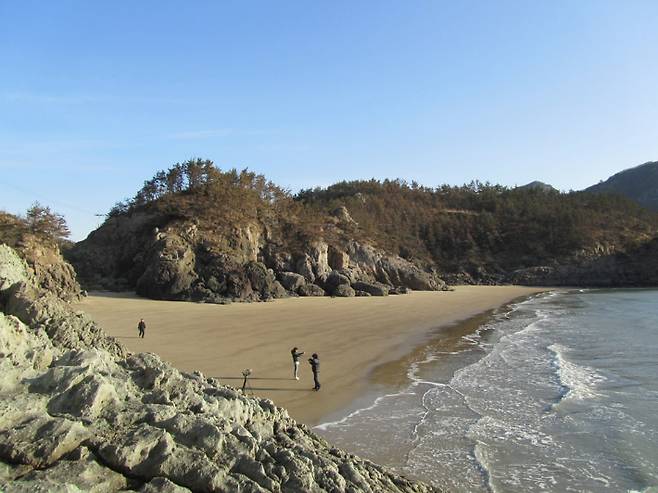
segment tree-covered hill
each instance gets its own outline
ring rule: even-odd
[[[438,265],[440,272],[455,274],[466,272],[477,276],[478,272],[501,273],[534,265],[550,264],[585,252],[603,248],[607,251],[625,251],[647,241],[657,235],[658,215],[645,210],[630,200],[614,195],[579,192],[564,193],[534,188],[511,188],[476,182],[460,187],[444,186],[429,188],[396,180],[340,182],[327,188],[301,191],[296,197],[298,201],[321,212],[341,205],[347,208],[367,237],[375,239],[380,245],[405,257],[417,257]]]
[[[512,188],[476,182],[458,187],[445,185],[432,188],[397,180],[340,182],[329,187],[304,190],[294,195],[249,170],[220,170],[210,162],[197,159],[175,165],[147,180],[133,198],[115,205],[104,224],[68,253],[85,286],[118,289],[134,289],[147,296],[174,299],[192,299],[222,302],[234,299],[264,299],[289,295],[330,295],[344,296],[401,292],[405,289],[437,289],[443,286],[442,278],[452,282],[619,285],[658,283],[658,273],[642,273],[634,259],[651,255],[658,230],[658,215],[619,195],[578,192],[563,193],[542,187]]]
[[[639,166],[625,170],[616,174],[602,182],[586,189],[586,191],[600,193],[614,193],[622,195],[635,201],[645,207],[658,212],[658,162],[648,162]]]

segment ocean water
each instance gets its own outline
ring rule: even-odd
[[[340,446],[359,455],[384,464],[409,477],[421,479],[452,492],[592,491],[658,492],[658,290],[575,290],[542,294],[506,308],[473,333],[462,335],[451,348],[431,344],[407,366],[407,383],[398,388],[377,387],[346,414],[316,427],[316,431]]]

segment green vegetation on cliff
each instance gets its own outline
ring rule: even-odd
[[[417,257],[436,263],[443,272],[471,271],[479,269],[495,272],[542,264],[603,244],[625,249],[636,246],[654,236],[658,227],[658,216],[619,196],[590,194],[581,192],[563,193],[534,189],[510,188],[477,182],[458,187],[444,185],[436,188],[429,188],[397,180],[340,182],[325,189],[302,190],[295,199],[319,212],[344,205],[367,236],[376,240],[381,246],[406,258]]]
[[[0,210],[0,243],[4,243],[13,247],[22,242],[26,241],[27,237],[32,237],[43,243],[47,243],[53,245],[61,245],[70,235],[70,231],[63,216],[53,211],[48,207],[35,202],[27,211],[24,217],[16,216]]]

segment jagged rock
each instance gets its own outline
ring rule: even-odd
[[[332,292],[332,296],[341,297],[355,297],[355,290],[348,284],[340,284],[334,288]]]
[[[279,281],[285,289],[289,291],[296,292],[306,283],[306,279],[300,274],[295,273],[291,272],[279,272],[277,276]]]
[[[331,245],[328,250],[328,262],[330,267],[334,270],[343,270],[349,268],[349,255],[345,252]]]
[[[26,280],[30,278],[26,262],[17,255],[9,246],[0,243],[0,292],[5,291],[18,282]]]
[[[347,251],[350,256],[350,264],[358,266],[359,281],[372,283],[374,281],[390,286],[404,286],[414,290],[441,290],[446,285],[436,274],[424,271],[412,263],[400,257],[387,255],[371,246],[351,241],[347,246]]]
[[[355,290],[355,296],[358,297],[368,297],[372,296],[369,292],[357,290]]]
[[[331,212],[332,216],[337,218],[343,225],[358,226],[358,224],[354,221],[349,213],[348,209],[344,206],[339,206]]]
[[[340,285],[350,285],[351,281],[349,277],[342,273],[337,271],[331,271],[330,273],[324,274],[317,279],[317,283],[321,285],[325,290],[331,294],[333,294],[333,291]]]
[[[50,342],[47,336],[43,330],[38,330],[33,333],[32,341],[25,338],[29,329],[17,318],[0,313],[0,330],[3,334],[0,338],[0,358],[5,358],[11,355],[14,362],[23,367],[30,367],[34,369],[46,369],[52,362],[54,355],[51,349]],[[12,372],[6,372],[4,375],[0,376],[5,386],[10,384],[10,377],[12,377]]]
[[[439,290],[446,284],[434,275],[423,271],[414,265],[400,258],[390,257],[384,257],[378,261],[376,275],[377,280],[385,284],[396,286],[405,286],[413,290]]]
[[[298,289],[298,294],[301,296],[325,296],[326,292],[318,285],[309,283],[302,286]]]
[[[260,262],[249,262],[244,268],[247,277],[251,285],[251,289],[260,294],[261,299],[280,298],[287,296],[286,290],[275,278],[273,271]]]
[[[40,414],[27,412],[23,412],[22,420],[11,420],[3,419],[0,431],[0,459],[8,462],[29,465],[36,468],[41,468],[50,466],[67,454],[73,451],[89,438],[90,434],[81,423],[62,418],[53,418],[44,413]],[[5,412],[4,417],[8,417]]]
[[[67,262],[63,258],[56,244],[45,244],[38,241],[35,237],[23,242],[21,253],[28,263],[34,273],[37,285],[42,289],[51,293],[66,301],[72,301],[80,299],[81,288],[77,280],[74,268]]]
[[[9,290],[9,296],[5,308],[5,313],[15,316],[26,324],[33,323],[45,328],[50,339],[64,347],[74,349],[85,349],[96,348],[103,349],[118,357],[125,354],[123,347],[113,338],[107,337],[97,325],[88,317],[81,313],[71,315],[68,305],[49,293],[38,293],[35,287],[23,282],[18,282]]]
[[[139,491],[141,493],[191,493],[191,490],[177,485],[171,481],[165,478],[161,477],[157,477],[150,481],[142,487]]]
[[[187,296],[192,285],[198,278],[195,271],[196,255],[187,243],[180,236],[168,235],[163,237],[154,243],[147,255],[146,268],[136,283],[136,292],[143,296],[161,299],[181,299]]]
[[[0,244],[0,264],[3,270],[0,274],[0,292],[8,288],[19,279],[28,278],[37,286],[54,294],[60,298],[69,301],[80,299],[81,289],[77,281],[74,268],[62,258],[58,246],[52,242],[40,241],[37,237],[30,234],[24,234],[16,251],[4,244]]]
[[[99,493],[119,491],[127,488],[128,480],[122,475],[100,464],[91,458],[81,460],[61,460],[52,467],[44,470],[34,470],[24,475],[19,479],[6,484],[7,491],[26,493],[42,492],[46,493],[61,492],[73,492],[82,491],[92,493]]]
[[[309,253],[313,271],[316,277],[318,277],[331,271],[328,261],[328,244],[322,241],[318,241],[311,245]]]
[[[307,282],[312,283],[315,281],[316,277],[313,268],[311,257],[305,254],[305,255],[298,259],[296,263],[296,272],[303,276]]]
[[[358,291],[363,291],[368,293],[373,296],[387,296],[389,293],[389,286],[379,283],[354,282],[352,285],[353,288]]]

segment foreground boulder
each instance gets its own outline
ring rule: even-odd
[[[126,491],[183,493],[188,492],[421,492],[434,491],[431,487],[399,477],[383,468],[337,449],[289,417],[287,412],[265,399],[251,398],[202,375],[182,373],[152,354],[127,354],[123,348],[83,316],[73,313],[65,302],[39,291],[31,282],[24,264],[8,250],[3,250],[0,268],[0,490],[15,492],[83,491],[111,492]]]

